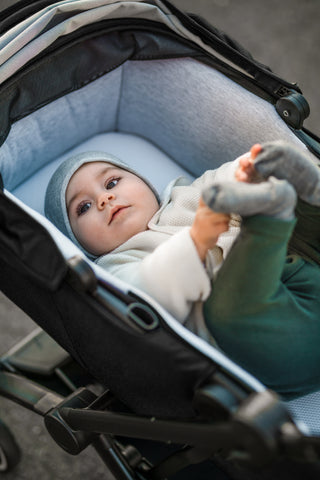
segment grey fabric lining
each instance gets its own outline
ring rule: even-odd
[[[250,148],[253,143],[283,138],[301,144],[276,113],[273,106],[243,88],[219,72],[191,59],[177,59],[173,60],[147,61],[141,62],[133,61],[126,64],[118,130],[132,132],[147,138],[164,150],[171,157],[195,176],[207,169],[214,168],[225,162],[233,159]]]
[[[125,65],[126,64],[122,65],[120,77],[119,86],[119,94],[118,99],[116,112],[115,117],[115,131],[119,131],[119,120],[121,104],[121,100],[123,92],[124,78],[124,71]]]
[[[64,96],[17,122],[13,126],[6,141],[0,149],[0,168],[6,188],[11,190],[42,167],[71,148],[98,133],[115,130],[115,121],[120,92],[119,87],[122,67],[119,68],[81,89]]]
[[[309,430],[309,434],[314,435],[320,435],[320,419],[318,413],[320,402],[320,391],[286,402],[286,405],[294,417],[295,421],[302,422],[307,425]]]
[[[78,90],[62,97],[14,124],[5,143],[0,150],[0,167],[6,189],[13,189],[36,171],[71,148],[98,133],[116,131],[136,134],[150,141],[194,176],[209,168],[214,168],[248,150],[252,144],[281,138],[302,145],[277,114],[273,106],[236,84],[219,72],[193,59],[182,59],[147,61],[129,61],[106,75]]]

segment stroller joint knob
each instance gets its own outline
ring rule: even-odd
[[[279,98],[276,104],[276,109],[278,113],[290,127],[297,129],[301,128],[305,119],[309,116],[310,112],[309,104],[308,103],[304,96],[299,93],[295,92]]]

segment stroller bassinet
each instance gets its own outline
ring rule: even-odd
[[[47,182],[56,165],[73,152],[96,149],[114,153],[145,174],[160,190],[169,179],[181,173],[193,177],[236,157],[258,141],[282,139],[304,146],[320,157],[320,141],[302,126],[308,112],[308,105],[297,86],[284,81],[256,62],[241,47],[200,20],[182,13],[167,1],[70,0],[57,2],[22,2],[3,12],[0,45],[0,75],[1,129],[0,170],[3,183],[0,202],[1,290],[26,312],[93,378],[111,391],[98,398],[88,390],[80,389],[65,400],[53,392],[25,380],[20,384],[16,373],[8,372],[10,360],[2,361],[0,392],[45,416],[47,428],[59,444],[71,453],[76,453],[93,441],[101,454],[106,441],[96,437],[95,432],[190,445],[156,468],[139,461],[135,467],[119,452],[122,468],[114,467],[117,478],[161,478],[188,464],[208,458],[222,449],[239,457],[239,452],[253,463],[260,464],[282,456],[294,457],[299,449],[301,458],[317,459],[317,438],[303,435],[280,400],[251,375],[183,327],[152,299],[129,285],[114,278],[91,262],[43,216],[43,199]],[[110,404],[110,394],[129,409],[126,415],[102,409]],[[29,398],[20,393],[25,387],[30,394]]]

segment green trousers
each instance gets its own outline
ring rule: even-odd
[[[240,234],[220,270],[212,286],[212,293],[204,305],[204,314],[207,326],[222,350],[232,359],[285,398],[292,398],[320,389],[320,209],[299,201],[296,212],[297,219],[291,222],[287,222],[274,218],[258,215],[244,219]]]

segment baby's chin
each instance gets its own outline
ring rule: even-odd
[[[141,226],[135,226],[130,229],[130,225],[118,241],[114,241],[112,244],[107,247],[104,243],[100,246],[87,245],[87,249],[84,244],[82,247],[92,255],[98,257],[109,254],[113,252],[125,244],[131,239],[142,233],[143,233],[149,230],[149,223],[151,219],[155,216],[153,215],[147,220],[142,222]],[[129,246],[124,248],[130,248]]]

